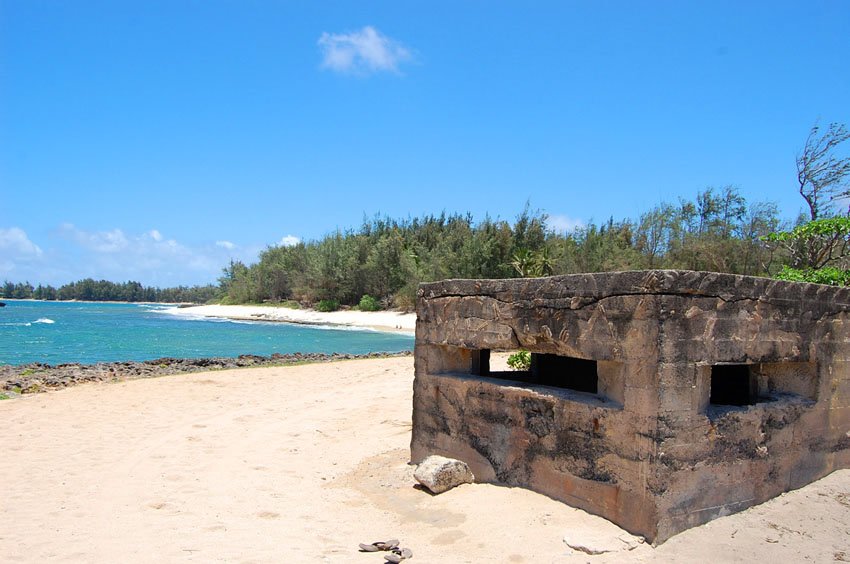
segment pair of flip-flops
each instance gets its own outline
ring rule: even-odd
[[[378,541],[370,544],[360,543],[359,545],[361,552],[371,552],[386,551],[390,553],[383,557],[389,562],[396,564],[413,557],[412,551],[407,548],[399,548],[399,539],[392,539],[387,541]]]

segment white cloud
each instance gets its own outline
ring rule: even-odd
[[[161,241],[163,237],[161,233],[158,230],[154,229],[150,231],[149,230],[148,234],[153,240],[157,241]]]
[[[215,241],[215,245],[222,248],[229,250],[233,250],[236,246],[235,244],[229,241],[225,240]]]
[[[293,246],[297,245],[301,242],[300,238],[293,235],[286,235],[280,240],[278,244],[285,247]]]
[[[34,258],[41,257],[43,253],[41,249],[29,239],[25,231],[16,227],[7,228],[0,228],[0,249],[6,257],[23,258]]]
[[[547,224],[550,229],[558,233],[574,231],[576,229],[585,227],[586,223],[582,220],[573,218],[563,215],[548,215]]]
[[[410,51],[400,43],[387,37],[371,26],[365,26],[361,30],[348,33],[337,34],[324,32],[317,42],[323,54],[322,67],[338,72],[364,75],[382,71],[398,73],[399,64],[411,60],[412,56]]]

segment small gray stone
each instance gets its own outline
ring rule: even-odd
[[[470,483],[474,482],[474,477],[467,464],[461,461],[436,455],[431,455],[422,461],[417,467],[414,473],[414,478],[422,485],[434,494],[438,494],[464,483]]]

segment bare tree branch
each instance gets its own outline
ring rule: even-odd
[[[833,153],[843,142],[850,138],[850,134],[844,124],[831,123],[822,135],[818,124],[811,128],[803,150],[796,158],[799,192],[808,205],[811,220],[816,220],[828,213],[828,207],[840,200],[850,197],[850,157],[836,157]]]

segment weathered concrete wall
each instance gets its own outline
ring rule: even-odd
[[[601,515],[658,543],[689,527],[750,506],[821,477],[835,469],[850,467],[850,292],[845,289],[712,273],[672,271],[641,271],[516,280],[451,280],[421,286],[416,337],[412,459],[414,463],[433,453],[467,461],[477,479],[527,487]],[[600,386],[596,394],[476,375],[477,351],[519,349],[599,361]],[[758,389],[758,402],[741,408],[710,405],[712,364],[746,364]]]

